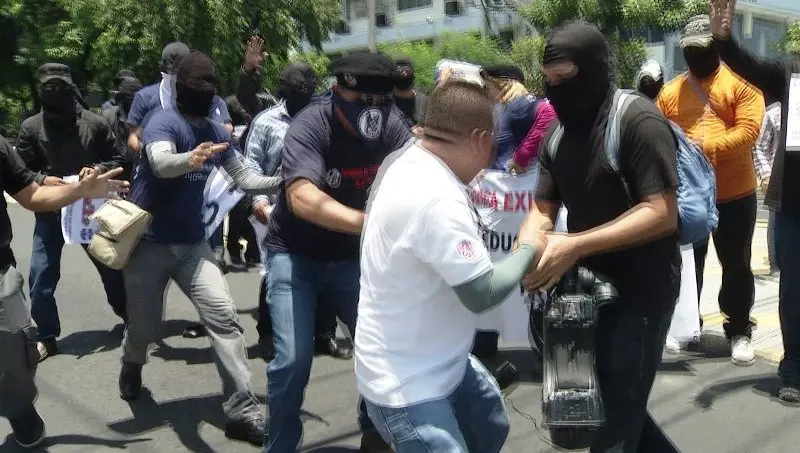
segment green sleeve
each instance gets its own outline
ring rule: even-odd
[[[490,270],[467,282],[453,288],[463,305],[474,313],[481,313],[493,308],[503,302],[511,293],[518,288],[521,280],[529,270],[536,254],[536,249],[528,244],[521,244],[518,249],[493,266]]]

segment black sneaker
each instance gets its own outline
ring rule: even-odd
[[[778,398],[783,401],[788,403],[795,404],[800,404],[800,386],[788,383],[784,383],[778,392]]]
[[[22,417],[10,421],[16,442],[23,448],[32,448],[40,445],[46,436],[45,431],[45,426],[43,421],[36,410],[32,407],[29,413]]]
[[[123,362],[119,378],[119,390],[121,399],[128,401],[137,400],[141,393],[142,381],[141,373],[142,369],[142,365],[131,363]]]
[[[225,429],[225,436],[232,440],[246,442],[259,447],[264,445],[267,430],[266,423],[259,413],[247,419],[230,422],[226,422]]]
[[[59,354],[57,343],[55,338],[47,338],[37,341],[37,350],[39,354],[39,363],[50,357]]]
[[[340,344],[335,338],[330,338],[326,339],[323,338],[315,340],[315,355],[326,355],[341,360],[350,360],[353,356],[353,348],[344,342]]]

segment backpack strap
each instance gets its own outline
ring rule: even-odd
[[[551,135],[547,143],[547,152],[551,162],[555,160],[559,145],[564,133],[564,129],[563,125],[559,124],[558,125]]]
[[[619,89],[615,92],[610,111],[605,133],[605,152],[607,161],[613,171],[617,174],[623,185],[627,195],[631,203],[635,204],[628,182],[622,173],[621,166],[619,162],[620,143],[622,132],[622,119],[627,110],[633,102],[638,97],[633,91]]]

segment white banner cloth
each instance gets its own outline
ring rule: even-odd
[[[224,169],[220,168],[215,168],[212,172],[205,187],[204,194],[203,221],[206,228],[206,239],[210,238],[211,236],[222,223],[227,215],[245,194],[233,184]]]
[[[61,228],[65,244],[88,244],[97,228],[97,222],[90,219],[90,216],[106,202],[107,198],[90,199],[92,198],[83,198],[61,209]],[[79,179],[79,175],[72,175],[61,178],[68,183],[76,183]]]

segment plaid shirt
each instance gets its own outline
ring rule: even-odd
[[[284,138],[291,120],[283,101],[276,105],[258,114],[251,123],[245,146],[245,154],[247,158],[258,164],[263,175],[272,176],[278,174],[284,146]],[[270,201],[270,197],[263,195],[258,195],[253,198],[254,205],[261,201]]]
[[[760,180],[766,180],[770,178],[773,163],[776,152],[780,142],[781,128],[781,103],[774,103],[768,107],[762,123],[761,131],[754,148],[753,155],[755,170]]]

